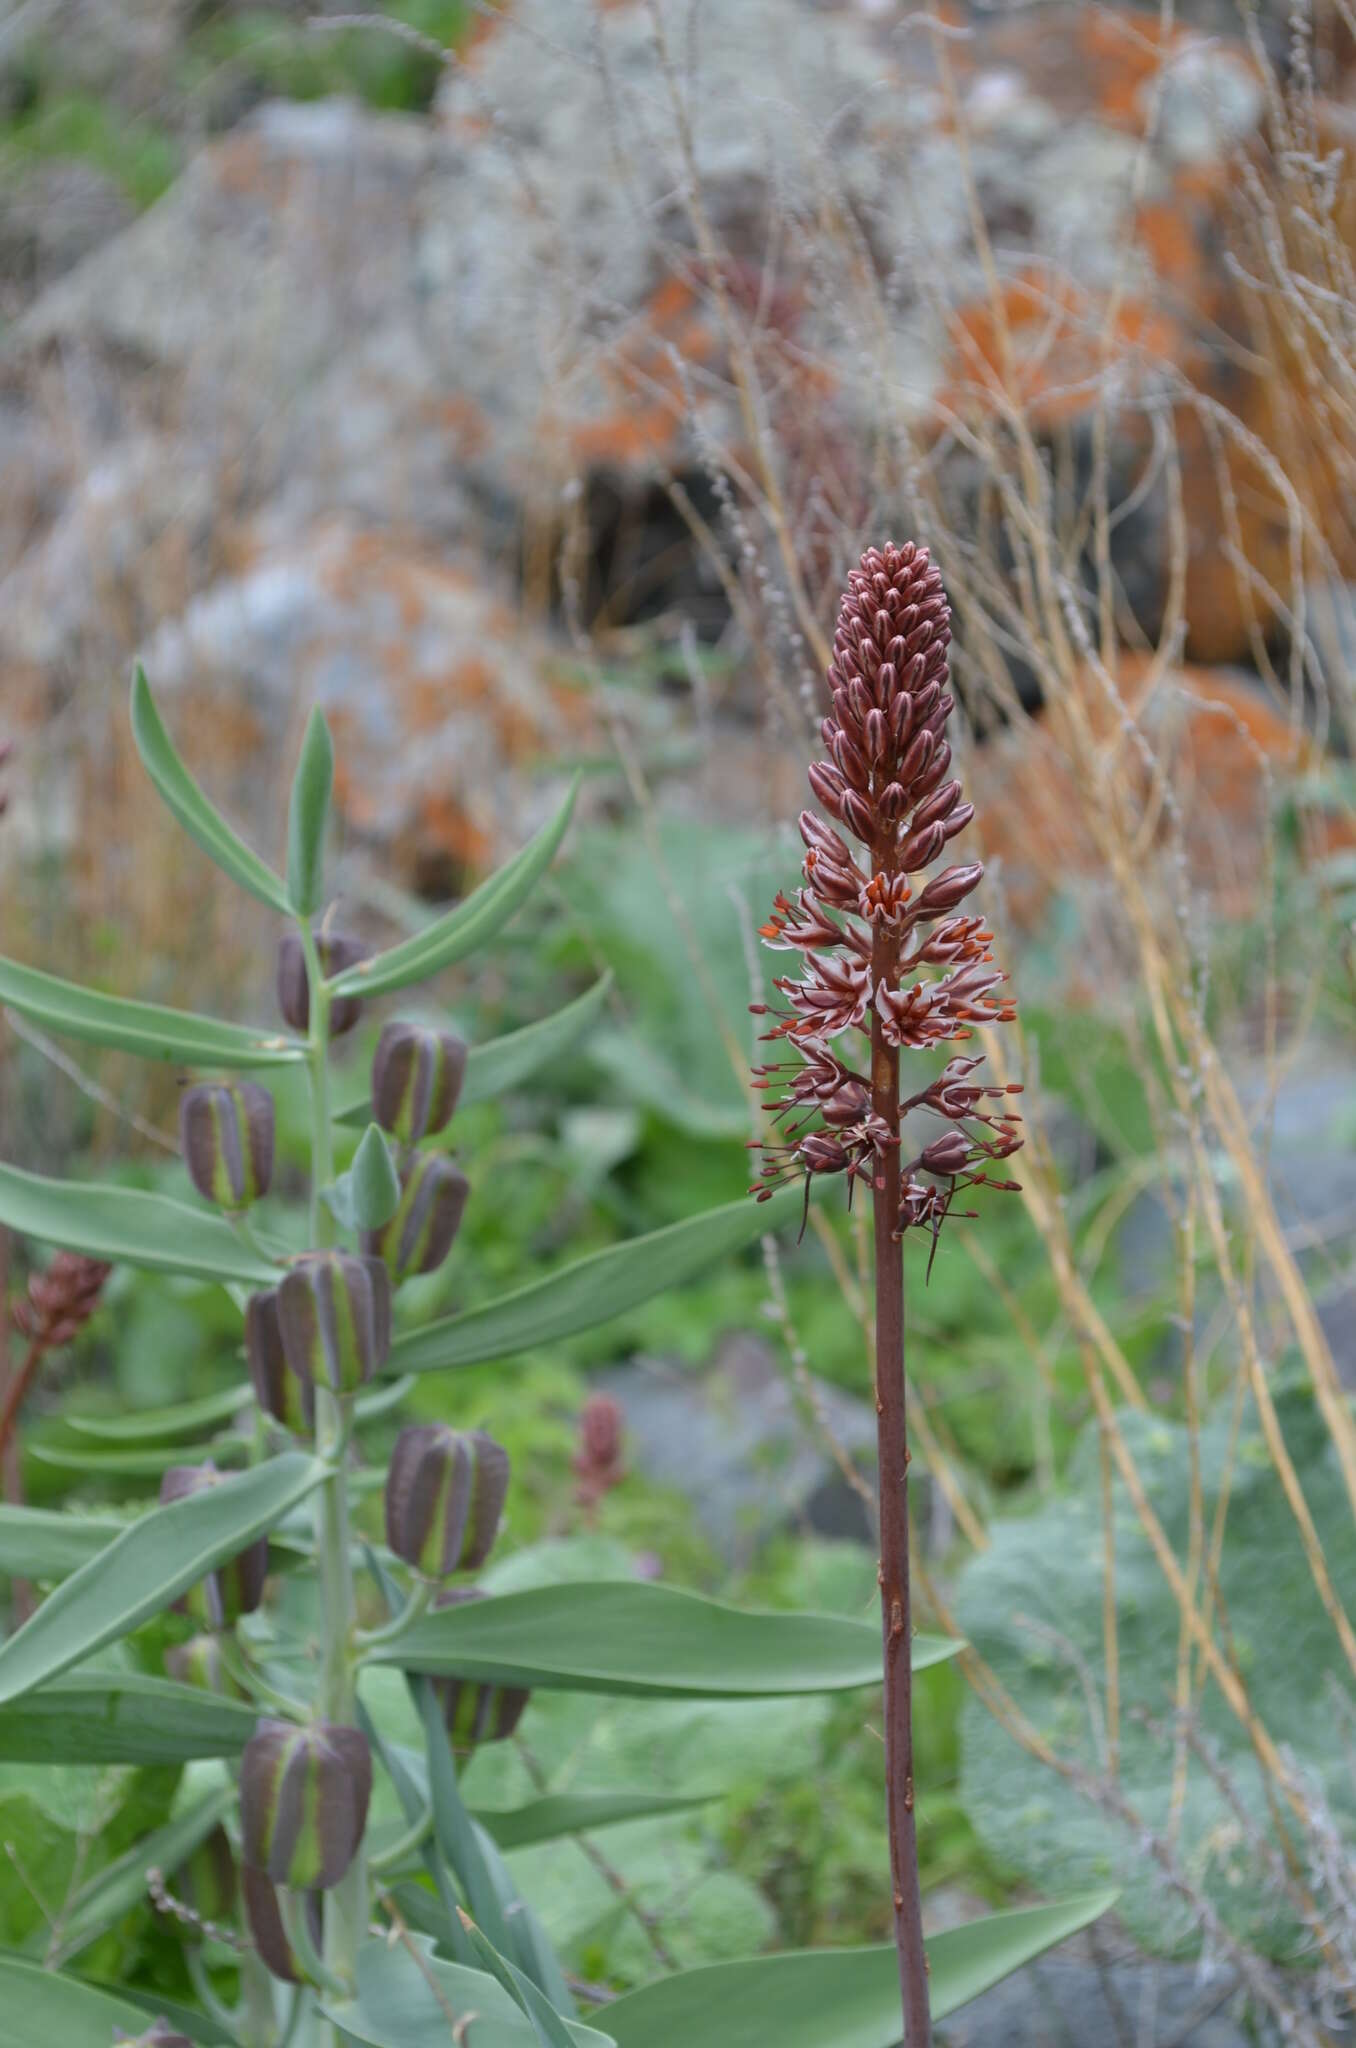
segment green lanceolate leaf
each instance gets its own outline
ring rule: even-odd
[[[331,985],[334,995],[371,996],[419,983],[486,945],[524,901],[553,858],[568,825],[578,788],[577,778],[558,814],[522,851],[455,908],[416,935],[338,975]]]
[[[327,1469],[321,1461],[299,1452],[283,1454],[264,1465],[145,1514],[61,1584],[18,1631],[0,1645],[0,1704],[24,1695],[165,1609],[214,1567],[268,1532],[318,1484]]]
[[[476,1309],[432,1323],[395,1339],[387,1369],[398,1372],[423,1372],[503,1358],[589,1330],[690,1279],[715,1260],[800,1216],[804,1202],[802,1189],[784,1189],[765,1204],[743,1199],[594,1254]]]
[[[196,1687],[139,1673],[77,1670],[67,1673],[0,1708],[0,1760],[38,1764],[178,1764],[200,1757],[239,1755],[258,1719],[254,1708]]]
[[[97,1448],[34,1444],[28,1453],[39,1462],[64,1470],[134,1478],[158,1478],[173,1465],[210,1457],[220,1466],[244,1461],[250,1449],[248,1441],[237,1434],[196,1446],[166,1445]]]
[[[534,1983],[510,1960],[501,1954],[477,1925],[468,1925],[467,1930],[478,1959],[529,2020],[539,2048],[573,2048],[572,2038],[565,2019],[554,2008]]]
[[[488,1970],[463,1967],[426,1952],[417,1960],[402,1946],[393,1948],[383,1939],[367,1941],[358,1955],[356,1997],[346,2002],[323,2001],[323,2008],[349,2038],[367,2048],[430,2048],[453,2041],[453,2029],[462,2021],[474,2022],[464,2029],[468,2048],[538,2048],[541,2038],[518,2002]],[[565,2023],[564,2039],[571,2048],[612,2048],[611,2036],[575,2021]]]
[[[357,1149],[348,1175],[355,1225],[359,1230],[377,1230],[390,1221],[400,1203],[401,1191],[399,1178],[385,1135],[377,1124],[371,1122]]]
[[[498,1595],[428,1613],[400,1638],[372,1652],[373,1660],[436,1676],[454,1676],[507,1686],[661,1697],[762,1697],[846,1690],[881,1683],[882,1662],[879,1624],[824,1615],[743,1611],[662,1585],[619,1581],[569,1584]],[[948,1658],[963,1646],[950,1639],[916,1636],[913,1645],[914,1669]]]
[[[0,2048],[35,2048],[35,2044],[50,2044],[50,2048],[109,2048],[119,2029],[134,2038],[149,2028],[150,2020],[141,2006],[70,1977],[12,1956],[0,1955]],[[210,2027],[196,2036],[205,2043],[222,2040],[220,2031]]]
[[[606,2008],[606,2020],[619,2048],[768,2048],[827,2048],[896,2048],[901,2030],[898,1960],[894,1944],[881,1947],[797,1952],[711,1966],[676,1974],[625,1996]],[[932,2016],[939,2021],[1039,1954],[1100,1916],[1114,1903],[1115,1893],[1105,1891],[1053,1905],[998,1914],[938,1934],[927,1942]]]
[[[473,1917],[493,1940],[508,1948],[510,1933],[477,1841],[474,1825],[461,1797],[455,1764],[438,1702],[431,1683],[423,1678],[409,1681],[424,1728],[430,1801],[434,1820],[434,1834],[440,1854],[462,1887]]]
[[[126,1525],[112,1518],[78,1517],[72,1514],[2,1503],[0,1507],[0,1574],[42,1582],[66,1577],[115,1540]]]
[[[63,1419],[72,1430],[104,1442],[129,1444],[152,1443],[182,1439],[219,1423],[229,1421],[251,1406],[254,1392],[247,1381],[189,1402],[113,1416],[66,1414]]]
[[[242,1069],[282,1066],[301,1060],[305,1048],[291,1036],[211,1019],[171,1008],[102,994],[0,957],[0,1006],[9,1007],[46,1031],[141,1056],[196,1067]]]
[[[300,917],[309,917],[322,902],[325,836],[328,822],[334,771],[333,742],[322,710],[316,705],[308,720],[290,795],[287,855],[287,893],[293,911]]]
[[[513,1809],[473,1809],[473,1817],[505,1852],[581,1833],[591,1833],[635,1819],[669,1817],[688,1812],[722,1794],[678,1796],[639,1791],[548,1794]]]
[[[284,913],[289,911],[288,895],[283,883],[231,828],[192,779],[179,756],[160,717],[141,667],[136,667],[131,698],[132,731],[141,759],[165,803],[186,831],[237,884],[269,907]]]
[[[610,972],[574,1001],[540,1021],[470,1049],[463,1083],[458,1099],[458,1109],[496,1098],[517,1086],[541,1068],[564,1056],[598,1017],[613,983]],[[351,1126],[367,1123],[370,1117],[370,1091],[366,1084],[339,1109],[337,1120]]]
[[[110,1262],[258,1287],[270,1285],[278,1279],[278,1269],[248,1245],[222,1217],[160,1195],[113,1186],[58,1180],[0,1164],[0,1224],[36,1239]]]
[[[63,1964],[142,1902],[146,1896],[148,1869],[159,1869],[172,1879],[179,1866],[231,1812],[237,1797],[234,1784],[228,1783],[206,1794],[185,1811],[138,1842],[81,1888],[62,1915],[59,1924],[59,1957]]]

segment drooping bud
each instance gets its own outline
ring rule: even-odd
[[[446,1578],[458,1570],[477,1569],[488,1557],[498,1530],[508,1486],[510,1463],[505,1450],[482,1432],[460,1434],[444,1424],[411,1425],[400,1433],[389,1467],[385,1493],[385,1524],[389,1548],[429,1580]]]
[[[384,1129],[409,1145],[443,1130],[451,1118],[460,1093],[468,1055],[465,1042],[453,1034],[395,1020],[383,1028],[373,1060],[371,1091],[373,1116]]]
[[[366,1383],[385,1362],[391,1339],[391,1279],[380,1259],[328,1250],[308,1253],[287,1274],[278,1288],[278,1317],[288,1369],[308,1386],[324,1385],[337,1395],[349,1395]]]
[[[297,1032],[310,1030],[310,992],[304,951],[300,935],[291,930],[283,936],[278,951],[276,988],[279,1008],[285,1021]],[[329,980],[367,958],[370,950],[363,941],[351,936],[318,932],[313,935],[323,975]],[[329,1031],[332,1038],[343,1036],[357,1024],[363,1007],[360,996],[343,996],[332,1000],[329,1016]]]
[[[447,1256],[461,1224],[469,1192],[467,1178],[452,1161],[436,1153],[414,1154],[401,1172],[401,1201],[388,1222],[379,1229],[362,1233],[363,1251],[381,1260],[396,1286],[412,1275],[433,1272]]]
[[[222,1658],[219,1638],[212,1634],[202,1633],[165,1650],[165,1664],[168,1675],[178,1681],[224,1697],[242,1699],[248,1696],[245,1690],[226,1668]]]
[[[234,1916],[238,1887],[235,1861],[229,1838],[221,1825],[217,1825],[180,1865],[174,1879],[175,1889],[182,1894],[199,1921],[221,1926]]]
[[[195,2048],[189,2037],[171,2028],[167,2020],[162,2017],[155,2020],[148,2030],[137,2036],[133,2036],[120,2029],[115,2029],[113,2035],[114,2048],[122,2048],[122,2044],[126,2044],[126,2048]]]
[[[268,1537],[260,1537],[233,1558],[217,1566],[192,1588],[179,1605],[210,1629],[216,1630],[231,1626],[241,1615],[254,1611],[262,1599],[268,1571]],[[168,1505],[223,1483],[225,1477],[210,1460],[200,1465],[171,1467],[163,1474],[159,1496],[161,1505]]]
[[[188,1089],[180,1100],[180,1145],[193,1184],[202,1196],[225,1210],[241,1211],[268,1191],[272,1176],[274,1153],[274,1105],[270,1091],[255,1083],[204,1084]]]
[[[252,1295],[247,1302],[245,1316],[245,1347],[251,1381],[260,1407],[294,1434],[308,1433],[314,1427],[314,1387],[311,1381],[300,1378],[288,1365],[282,1336],[277,1288]]]
[[[324,1890],[338,1883],[352,1862],[365,1828],[372,1783],[371,1756],[366,1738],[359,1730],[319,1721],[303,1726],[262,1718],[243,1753],[240,1770],[240,1810],[245,1864],[292,1890]]]
[[[531,1696],[529,1690],[452,1676],[433,1679],[432,1683],[456,1758],[464,1762],[480,1743],[509,1739],[516,1730]],[[434,1598],[435,1611],[486,1597],[479,1588],[448,1589]]]
[[[239,1872],[246,1917],[257,1953],[271,1974],[280,1981],[297,1984],[307,1981],[305,1972],[293,1951],[285,1929],[276,1888],[265,1873],[246,1864]],[[318,1953],[322,1943],[322,1901],[320,1892],[311,1892],[306,1897],[305,1906],[312,1942]]]

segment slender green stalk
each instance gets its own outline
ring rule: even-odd
[[[242,1952],[239,1962],[241,1989],[245,2016],[241,2036],[245,2048],[271,2048],[277,2037],[277,2023],[273,1980],[258,1954],[251,1948]]]
[[[375,1875],[383,1875],[398,1869],[409,1856],[420,1848],[433,1830],[434,1819],[431,1807],[426,1807],[416,1821],[385,1849],[369,1857],[369,1869]]]
[[[316,1385],[316,1451],[332,1468],[316,1496],[316,1539],[322,1614],[322,1671],[317,1705],[324,1719],[350,1725],[354,1716],[353,1644],[355,1612],[346,1481],[343,1464],[347,1433],[342,1403],[329,1389]],[[310,1027],[307,1061],[311,1109],[310,1237],[313,1248],[333,1242],[334,1224],[322,1195],[334,1179],[328,1064],[330,999],[309,925],[299,927],[309,981]],[[368,1928],[368,1889],[365,1857],[361,1845],[342,1881],[326,1894],[323,1960],[327,1973],[344,1986],[353,1986],[357,1952]],[[325,2048],[338,2041],[337,2033],[325,2022],[319,2039]]]
[[[374,1629],[358,1631],[355,1641],[358,1649],[365,1652],[398,1639],[428,1610],[435,1588],[428,1580],[419,1580],[415,1584],[401,1610],[388,1622]]]

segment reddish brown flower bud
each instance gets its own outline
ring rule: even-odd
[[[931,1142],[922,1152],[919,1162],[926,1171],[941,1175],[952,1175],[962,1172],[970,1162],[972,1151],[970,1143],[960,1130],[951,1130]]]
[[[287,1366],[306,1385],[322,1384],[339,1396],[353,1394],[381,1368],[389,1351],[391,1336],[391,1295],[389,1274],[380,1259],[329,1250],[307,1253],[282,1280],[278,1291],[278,1318]]]
[[[250,1377],[260,1408],[295,1434],[309,1433],[314,1428],[314,1383],[295,1374],[287,1363],[279,1313],[277,1288],[253,1294],[247,1302],[245,1316],[245,1347]]]
[[[277,1001],[284,1020],[296,1031],[305,1033],[310,1027],[310,993],[304,951],[299,933],[288,931],[281,940],[277,960]],[[329,980],[368,957],[370,950],[363,941],[349,935],[314,933],[322,974]],[[329,1017],[329,1031],[332,1038],[343,1036],[358,1023],[362,1007],[361,997],[347,996],[332,1000]]]
[[[977,885],[982,878],[983,868],[979,863],[949,867],[931,882],[919,897],[914,913],[920,919],[935,916],[955,908]]]
[[[571,1464],[577,1477],[576,1500],[581,1506],[592,1509],[602,1497],[624,1479],[623,1442],[624,1415],[620,1404],[610,1395],[595,1392],[586,1402],[579,1418],[579,1441]]]
[[[373,1116],[382,1127],[408,1145],[444,1129],[452,1116],[462,1086],[468,1053],[465,1043],[453,1033],[427,1029],[406,1022],[391,1022],[383,1028],[374,1057],[371,1088]]]
[[[372,1782],[371,1757],[366,1737],[358,1730],[320,1721],[302,1726],[263,1718],[241,1757],[240,1808],[244,1862],[290,1890],[326,1890],[339,1882],[354,1858],[365,1829]]]
[[[229,1211],[242,1210],[268,1191],[272,1176],[274,1153],[274,1104],[269,1090],[252,1082],[198,1085],[184,1092],[180,1105],[180,1145],[194,1186],[204,1198]]]
[[[262,1600],[268,1569],[268,1538],[259,1537],[234,1558],[216,1567],[185,1596],[179,1606],[213,1630],[231,1626],[240,1616],[257,1608]],[[209,1460],[200,1465],[170,1467],[162,1476],[159,1498],[164,1506],[224,1483],[226,1478]]]
[[[394,1283],[398,1285],[412,1275],[436,1270],[447,1256],[459,1230],[469,1193],[467,1178],[453,1162],[435,1153],[414,1154],[401,1172],[401,1201],[389,1221],[379,1229],[362,1233],[363,1251],[383,1261]]]
[[[385,1523],[389,1548],[424,1576],[434,1580],[481,1566],[488,1556],[500,1525],[510,1474],[508,1453],[481,1431],[460,1434],[444,1424],[407,1426],[398,1438],[389,1467],[385,1493]]]
[[[19,1331],[44,1348],[68,1344],[93,1314],[112,1266],[77,1253],[59,1250],[45,1271],[30,1275],[25,1295],[13,1303],[12,1318]]]
[[[265,1873],[246,1864],[241,1869],[240,1876],[247,1923],[258,1955],[273,1976],[283,1982],[297,1984],[307,1981],[306,1974],[287,1937],[276,1888]],[[305,1906],[312,1944],[319,1953],[322,1942],[322,1896],[318,1891],[307,1894]]]

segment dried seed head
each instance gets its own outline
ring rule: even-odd
[[[451,1160],[434,1153],[413,1153],[400,1173],[401,1197],[395,1213],[381,1229],[362,1233],[363,1251],[383,1262],[396,1286],[412,1275],[434,1271],[447,1256],[459,1230],[469,1193],[467,1178]]]
[[[309,1434],[314,1426],[314,1382],[300,1377],[288,1365],[282,1335],[277,1288],[253,1294],[247,1302],[245,1316],[245,1346],[249,1373],[259,1407],[294,1434]]]
[[[306,1032],[310,1024],[310,993],[304,951],[299,933],[288,931],[280,942],[277,961],[277,1001],[283,1018],[295,1031]],[[331,979],[369,957],[370,950],[364,942],[352,936],[319,932],[313,934],[323,976]],[[361,1016],[362,1002],[359,996],[333,998],[329,1018],[330,1037],[337,1038],[352,1030]]]
[[[457,1760],[465,1761],[481,1743],[508,1739],[516,1730],[530,1698],[530,1691],[452,1676],[436,1678],[432,1683]],[[477,1587],[445,1590],[434,1599],[435,1610],[486,1597]]]
[[[11,1313],[17,1329],[44,1349],[69,1343],[94,1313],[112,1266],[69,1251],[59,1251],[45,1271],[30,1276],[25,1294],[15,1302]]]
[[[366,1737],[358,1730],[320,1721],[302,1726],[262,1718],[242,1757],[240,1771],[240,1809],[245,1864],[292,1890],[326,1890],[339,1882],[353,1860],[365,1829],[372,1782],[371,1757]]]
[[[288,1939],[275,1886],[265,1873],[246,1864],[241,1867],[240,1878],[246,1918],[258,1955],[273,1976],[283,1982],[297,1984],[307,1981],[305,1972]],[[322,1940],[322,1895],[317,1891],[307,1894],[305,1907],[313,1946],[319,1951]]]
[[[193,1185],[204,1198],[231,1212],[242,1210],[268,1191],[272,1176],[274,1155],[274,1104],[269,1090],[254,1083],[204,1084],[186,1090],[180,1101],[180,1144]]]
[[[413,1425],[401,1431],[392,1456],[385,1489],[385,1524],[389,1548],[429,1580],[443,1579],[458,1571],[478,1568],[487,1559],[500,1525],[510,1474],[509,1454],[482,1432],[459,1433],[444,1424]]]
[[[397,1021],[384,1026],[373,1059],[371,1092],[373,1115],[382,1128],[409,1145],[443,1130],[449,1122],[461,1090],[468,1055],[465,1043],[454,1034]]]
[[[260,1537],[230,1560],[217,1566],[179,1602],[180,1610],[188,1613],[209,1629],[218,1630],[232,1625],[242,1615],[256,1610],[262,1599],[268,1572],[268,1538]],[[162,1505],[172,1504],[224,1483],[226,1478],[210,1460],[196,1466],[172,1466],[162,1476],[159,1498]]]
[[[307,1386],[323,1385],[339,1396],[353,1394],[384,1365],[391,1337],[391,1294],[389,1272],[379,1259],[327,1250],[308,1253],[286,1274],[278,1289],[278,1315],[286,1365]]]

